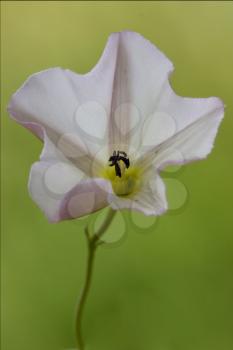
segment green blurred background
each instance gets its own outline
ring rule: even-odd
[[[89,350],[233,350],[233,118],[233,2],[128,2],[2,1],[2,40],[2,169],[3,173],[2,200],[3,204],[2,225],[2,322],[3,331],[2,350],[45,350],[74,348],[74,335],[73,322],[76,299],[81,287],[84,275],[86,248],[83,232],[85,220],[50,225],[28,195],[27,188],[28,175],[31,164],[38,159],[42,146],[34,136],[8,118],[5,108],[12,93],[21,85],[30,74],[50,67],[61,66],[83,73],[89,71],[96,63],[111,32],[127,29],[139,32],[158,46],[173,62],[176,69],[171,81],[177,94],[196,97],[220,96],[226,104],[226,116],[221,126],[213,152],[206,161],[188,165],[182,172],[175,174],[188,190],[190,197],[183,210],[163,216],[157,225],[148,230],[137,230],[129,216],[125,213],[127,236],[121,243],[106,249],[99,249],[92,289],[85,315],[84,328]],[[136,217],[140,226],[148,225],[147,218]],[[114,233],[118,227],[116,222],[112,229]]]

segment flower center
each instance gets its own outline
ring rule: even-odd
[[[111,181],[113,190],[117,196],[128,196],[134,194],[139,189],[140,185],[141,172],[139,168],[132,165],[126,153],[122,151],[114,151],[112,156],[109,159],[109,165],[102,170],[101,176]]]
[[[129,158],[128,158],[126,153],[122,151],[114,151],[112,156],[109,158],[109,162],[112,162],[109,164],[112,168],[113,165],[115,168],[115,175],[121,178],[123,174],[124,175],[126,167],[127,168],[129,168],[130,164]]]

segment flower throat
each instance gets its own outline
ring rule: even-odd
[[[113,151],[112,157],[111,155],[108,160],[108,165],[103,168],[100,174],[100,176],[110,181],[112,185],[112,189],[117,196],[130,196],[135,194],[140,188],[141,183],[142,175],[141,169],[130,162],[128,155],[123,151]]]

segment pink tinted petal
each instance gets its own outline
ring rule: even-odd
[[[55,222],[59,221],[58,211],[59,209],[59,199],[50,195],[49,194],[44,185],[44,174],[48,168],[49,165],[45,162],[37,162],[32,165],[30,173],[28,186],[29,192],[31,197],[44,213],[50,222]]]
[[[65,181],[63,187],[61,187],[62,183],[56,184],[48,182],[46,175],[51,167],[53,167],[54,163],[43,161],[40,162],[34,163],[31,169],[28,186],[29,188],[29,192],[32,198],[44,213],[50,222],[57,222],[66,219],[71,219],[80,217],[91,213],[108,205],[107,198],[107,190],[110,188],[108,182],[102,179],[79,179],[77,176],[77,181],[75,185],[73,174],[71,174],[70,184],[69,179],[65,179],[61,177],[59,181]]]
[[[96,179],[86,180],[84,184],[80,184],[75,187],[62,199],[60,207],[59,214],[60,220],[77,218],[91,213],[103,208],[109,205],[107,199],[108,195],[111,190],[111,186],[109,182],[103,179],[95,178]]]
[[[102,179],[90,179],[86,178],[85,173],[81,171],[60,152],[45,133],[44,138],[44,147],[39,162],[32,164],[28,185],[30,194],[32,198],[45,214],[51,223],[66,219],[69,219],[82,216],[97,210],[107,205],[107,195],[106,190],[111,188],[110,184],[106,181]]]

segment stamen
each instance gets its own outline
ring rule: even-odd
[[[117,153],[114,149],[113,155],[109,158],[109,162],[111,162],[112,163],[108,165],[111,166],[115,166],[115,170],[116,176],[121,177],[124,172],[125,168],[129,168],[130,164],[129,158],[128,158],[126,153],[123,151],[117,151]]]

